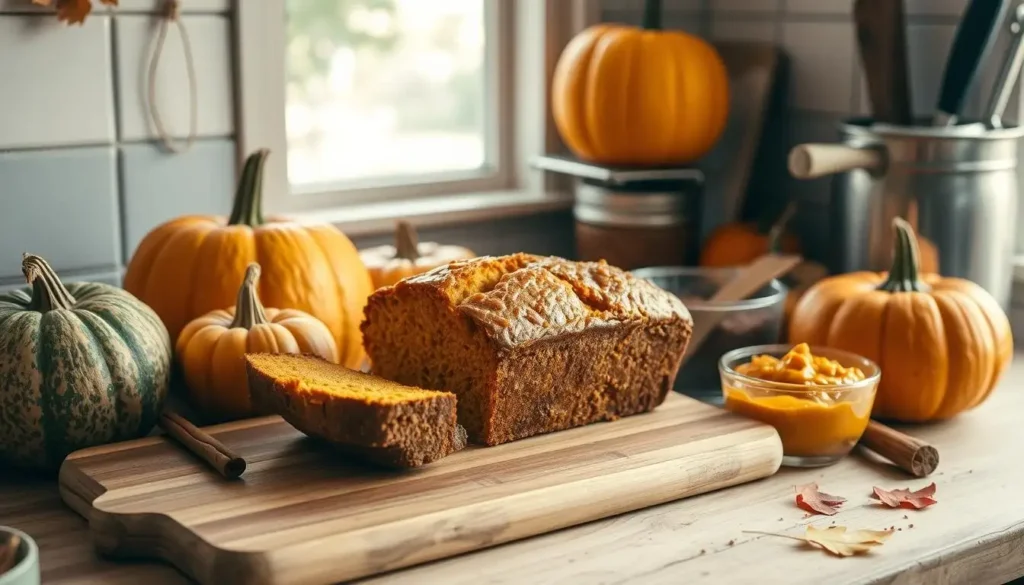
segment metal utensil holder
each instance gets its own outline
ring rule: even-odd
[[[918,234],[934,247],[940,274],[970,279],[989,291],[1005,310],[1009,308],[1018,207],[1018,148],[1024,129],[1018,126],[987,130],[981,123],[944,127],[917,126],[905,127],[879,124],[863,118],[844,121],[839,127],[841,145],[807,144],[796,146],[790,154],[790,172],[797,178],[810,179],[833,174],[831,201],[832,260],[829,267],[834,273],[863,270],[888,271],[892,258],[892,219],[898,215],[911,223]]]

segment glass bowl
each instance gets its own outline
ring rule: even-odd
[[[716,268],[663,266],[632,270],[634,276],[648,281],[680,298],[688,309],[695,323],[724,314],[723,318],[708,335],[703,343],[678,371],[674,386],[675,391],[705,402],[721,405],[722,397],[718,364],[720,357],[728,351],[748,346],[778,342],[788,288],[781,281],[774,280],[746,299],[732,302],[717,302],[706,300],[740,272],[740,268]]]
[[[797,344],[767,344],[737,349],[722,356],[719,363],[724,409],[772,425],[779,433],[783,446],[783,465],[794,467],[819,467],[835,463],[851,451],[867,427],[881,374],[880,368],[872,361],[853,353],[821,346],[810,346],[811,354],[839,362],[843,367],[858,367],[864,374],[866,379],[855,382],[832,385],[807,385],[766,380],[739,373],[736,368],[760,354],[781,358]]]

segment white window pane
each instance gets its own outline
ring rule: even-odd
[[[486,67],[485,30],[484,0],[288,0],[287,104],[288,172],[290,184],[300,187],[343,182],[395,182],[404,177],[479,170],[488,162],[487,131]]]

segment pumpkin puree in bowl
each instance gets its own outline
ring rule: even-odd
[[[813,355],[807,343],[799,343],[780,358],[766,354],[752,355],[747,362],[722,370],[726,409],[774,426],[779,433],[786,457],[840,457],[848,453],[860,438],[868,424],[877,383],[875,376],[873,385],[860,367],[843,365],[838,361],[822,355]]]

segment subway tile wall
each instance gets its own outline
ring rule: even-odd
[[[59,24],[53,12],[24,0],[0,0],[0,199],[6,211],[0,215],[0,291],[24,286],[20,268],[21,252],[30,251],[46,257],[67,281],[84,280],[120,284],[124,268],[143,236],[159,223],[183,214],[227,213],[235,187],[237,158],[233,90],[231,0],[182,0],[181,13],[196,58],[198,139],[187,153],[170,153],[160,143],[147,111],[147,67],[166,0],[120,0],[118,9],[95,8],[82,27]],[[572,213],[563,212],[480,223],[420,229],[421,239],[458,243],[486,255],[521,251],[574,256]],[[188,80],[179,31],[171,26],[156,75],[156,104],[167,131],[178,141],[187,136],[189,125]],[[356,246],[364,247],[390,241],[390,235],[355,238]]]
[[[838,139],[837,124],[849,116],[870,114],[870,106],[857,51],[852,15],[853,0],[664,0],[667,25],[698,34],[712,41],[747,40],[773,42],[782,47],[790,60],[787,118],[785,144],[789,147],[804,142],[834,142]],[[903,0],[907,16],[907,39],[913,108],[916,115],[929,115],[935,102],[947,54],[966,0]],[[795,181],[782,168],[777,176],[759,178],[779,183],[779,196],[795,198],[800,206],[796,224],[811,256],[825,253],[829,225],[827,207],[830,181],[826,178],[813,181]],[[643,0],[601,0],[603,21],[640,23]],[[981,69],[966,105],[965,115],[978,116],[993,84],[998,62]],[[1005,117],[1012,123],[1017,119],[1020,97],[1012,100]],[[991,54],[996,57],[1003,55],[1006,39],[1005,33]],[[1017,248],[1024,253],[1024,234],[1020,234]]]
[[[20,258],[25,250],[47,257],[66,280],[97,280],[119,285],[124,266],[143,235],[158,223],[185,213],[226,213],[234,187],[236,162],[233,99],[231,0],[184,0],[181,5],[182,17],[196,57],[198,138],[190,151],[178,154],[161,147],[147,110],[147,67],[162,15],[163,0],[121,0],[118,10],[96,7],[81,27],[59,23],[52,11],[32,5],[28,0],[0,0],[0,199],[6,210],[0,217],[0,290],[22,285]],[[180,34],[173,25],[168,32],[156,77],[156,104],[168,133],[180,139],[189,134],[189,93]]]

